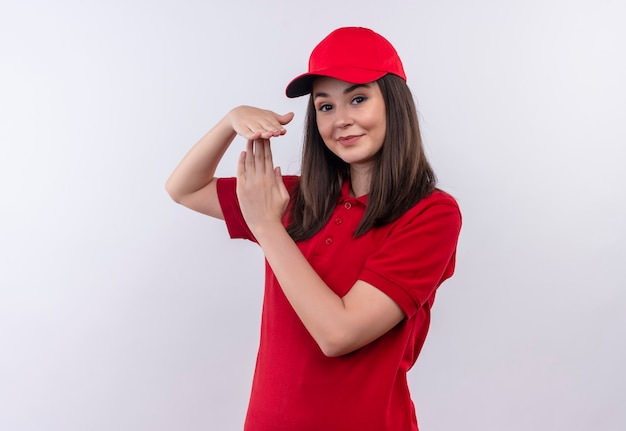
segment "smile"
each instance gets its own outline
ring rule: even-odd
[[[344,137],[340,137],[336,140],[342,145],[345,146],[349,146],[354,144],[360,139],[362,135],[352,135]]]

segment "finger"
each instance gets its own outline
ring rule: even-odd
[[[247,140],[246,150],[245,165],[246,175],[254,175],[255,171],[254,148],[254,140]]]
[[[255,172],[265,173],[265,143],[266,139],[258,139],[254,141],[254,150]]]
[[[287,130],[282,126],[280,122],[274,121],[260,121],[259,126],[264,129],[261,137],[266,139],[283,135]]]
[[[289,113],[281,115],[278,116],[278,121],[283,125],[285,125],[289,123],[293,119],[295,114],[293,112],[289,112]]]
[[[271,123],[266,121],[258,120],[245,126],[245,132],[239,133],[247,139],[252,140],[262,138],[267,138],[275,136],[280,136],[282,127],[278,122]]]
[[[266,140],[264,143],[264,156],[265,172],[269,174],[273,172],[274,170],[273,157],[271,149],[270,141]]]
[[[257,139],[261,136],[263,132],[261,131],[249,129],[250,131],[248,135],[247,133],[246,139],[251,140]]]
[[[237,165],[237,171],[236,169],[237,175],[237,185],[242,187],[245,183],[246,179],[246,168],[245,164],[246,160],[246,152],[242,151],[239,156],[238,158]]]
[[[281,132],[274,130],[266,130],[260,134],[259,138],[264,139],[268,139],[273,137],[277,137],[281,135]]]
[[[276,179],[281,195],[284,199],[288,201],[290,197],[289,193],[282,179],[282,175],[281,168],[277,166],[274,170],[275,175]]]
[[[267,137],[268,139],[274,137],[278,137],[283,135],[286,133],[286,129],[282,128],[279,129],[274,131],[273,131],[271,135]]]

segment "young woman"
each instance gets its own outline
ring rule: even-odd
[[[245,427],[246,431],[386,431],[417,430],[417,422],[405,375],[415,362],[427,334],[436,288],[453,273],[461,218],[455,199],[436,188],[436,179],[423,151],[416,111],[400,58],[391,44],[373,30],[357,27],[337,28],[316,46],[310,57],[308,72],[295,78],[286,88],[288,98],[310,94],[300,176],[283,176],[272,160],[270,139],[283,135],[293,116],[241,105],[231,111],[189,151],[166,183],[171,198],[196,211],[225,220],[230,236],[255,241],[263,250],[267,264],[259,350]],[[214,179],[216,166],[237,134],[247,139],[247,147],[239,159],[235,178]]]

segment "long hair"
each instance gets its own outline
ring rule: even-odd
[[[353,236],[361,236],[371,229],[393,222],[436,188],[436,177],[425,156],[414,99],[404,80],[392,74],[388,74],[377,80],[386,108],[386,132],[383,145],[375,157],[371,172],[371,181],[365,213]],[[316,124],[316,112],[311,96],[307,109],[300,181],[293,191],[287,230],[295,241],[309,239],[325,225],[331,216],[340,195],[343,182],[350,179],[350,166],[326,148]]]

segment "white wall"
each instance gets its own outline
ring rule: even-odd
[[[223,225],[171,203],[162,185],[185,151],[232,106],[247,103],[297,115],[286,136],[274,142],[283,171],[297,172],[305,99],[289,100],[282,95],[287,81],[304,70],[310,49],[338,25],[361,25],[374,28],[392,41],[402,56],[421,113],[428,152],[443,187],[457,197],[465,214],[456,276],[442,287],[434,312],[431,335],[411,376],[411,386],[423,431],[626,430],[625,260],[626,64],[626,5],[620,0],[533,0],[315,1],[70,1],[2,0],[0,14],[0,429],[10,431],[91,431],[238,430],[243,422],[256,349],[262,285],[262,255],[252,243],[228,240]],[[219,174],[233,175],[237,148],[228,155]]]

